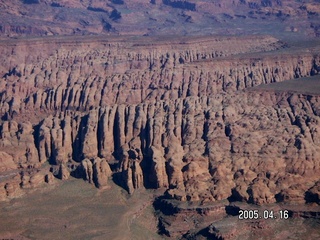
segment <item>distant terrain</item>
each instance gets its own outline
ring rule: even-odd
[[[275,34],[292,38],[297,36],[310,37],[319,36],[320,32],[319,17],[320,9],[318,0],[299,1],[285,0],[219,0],[215,1],[171,0],[87,0],[83,1],[75,0],[66,1],[62,0],[14,0],[10,1],[0,0],[1,11],[0,20],[0,35],[5,36],[38,35],[42,36],[49,35],[66,35],[75,34],[79,35],[102,34],[126,34],[149,35],[197,35],[220,34],[259,34],[264,33]]]

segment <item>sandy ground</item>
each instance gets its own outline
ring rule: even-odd
[[[72,180],[61,183],[56,188],[38,190],[21,198],[15,199],[8,202],[1,203],[0,208],[0,239],[8,238],[13,239],[115,239],[123,240],[128,239],[162,239],[157,233],[156,227],[157,223],[152,211],[151,201],[153,194],[145,191],[142,195],[138,191],[132,196],[130,196],[115,184],[110,183],[111,188],[103,191],[96,189],[91,185],[80,180]]]
[[[315,76],[296,79],[280,82],[273,83],[264,85],[260,85],[256,87],[252,89],[259,90],[267,90],[281,92],[292,92],[304,94],[319,95],[320,95],[320,75],[315,75]]]

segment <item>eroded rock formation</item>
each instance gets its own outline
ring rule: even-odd
[[[16,196],[25,188],[39,187],[42,183],[54,183],[54,177],[65,180],[72,176],[82,178],[99,188],[106,188],[111,177],[130,193],[142,188],[162,188],[166,199],[207,204],[228,199],[263,205],[278,202],[297,203],[314,202],[319,204],[320,95],[286,91],[266,91],[254,88],[258,85],[317,75],[320,70],[319,48],[297,49],[291,54],[283,42],[269,36],[236,38],[232,37],[213,37],[172,39],[171,46],[159,40],[152,44],[148,43],[155,38],[132,39],[126,43],[122,37],[106,39],[92,37],[92,41],[83,38],[79,46],[71,44],[70,39],[53,39],[52,45],[57,47],[42,52],[38,50],[28,56],[24,52],[35,48],[34,44],[17,40],[16,45],[1,46],[1,52],[11,56],[2,60],[2,74],[0,104],[1,108],[0,149],[1,198]],[[35,40],[41,47],[49,45],[43,40]],[[52,168],[45,169],[48,162]],[[283,53],[276,56],[277,50]]]

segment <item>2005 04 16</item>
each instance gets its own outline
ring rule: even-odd
[[[241,220],[263,219],[288,219],[289,217],[289,211],[287,210],[281,210],[276,212],[273,210],[265,210],[262,212],[261,213],[258,209],[246,210],[241,209],[239,212],[238,219]]]

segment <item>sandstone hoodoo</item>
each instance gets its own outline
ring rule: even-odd
[[[278,203],[295,204],[319,204],[320,142],[320,93],[315,86],[320,83],[320,45],[311,43],[307,46],[289,45],[272,36],[236,36],[189,37],[101,37],[95,36],[74,38],[70,37],[0,40],[0,71],[1,79],[0,108],[1,119],[0,136],[0,199],[8,199],[20,195],[28,189],[76,178],[82,179],[100,189],[108,189],[112,180],[131,194],[149,189],[162,189],[163,195],[156,199],[154,205],[160,220],[159,229],[168,235],[187,237],[205,235],[225,237],[233,232],[229,229],[225,235],[218,233],[216,222],[223,221],[230,212],[229,202],[240,202],[267,206]],[[299,89],[280,87],[277,83],[290,85],[293,78],[304,82]]]

